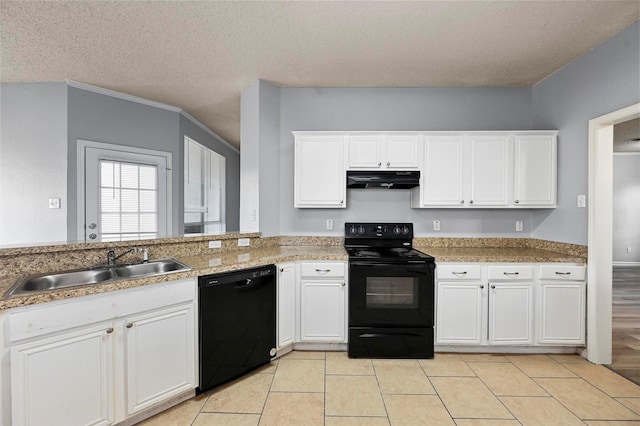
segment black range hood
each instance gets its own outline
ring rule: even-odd
[[[347,171],[347,188],[376,188],[399,189],[407,189],[415,187],[419,185],[420,171]]]

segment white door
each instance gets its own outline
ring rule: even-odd
[[[294,190],[295,194],[294,207],[299,208],[346,208],[346,178],[344,158],[344,137],[340,135],[296,135],[295,144],[295,173]]]
[[[540,287],[539,330],[540,328],[539,342],[543,344],[583,344],[585,339],[585,282],[542,281]]]
[[[494,345],[515,344],[533,344],[533,283],[505,283],[490,283],[489,296],[489,343]]]
[[[345,280],[302,280],[301,285],[301,341],[306,342],[343,342],[345,338]]]
[[[514,204],[520,206],[539,206],[552,207],[556,205],[556,177],[557,171],[556,148],[557,144],[555,135],[523,135],[515,136],[514,187]]]
[[[350,169],[377,169],[382,167],[382,159],[383,155],[382,148],[382,136],[377,134],[365,135],[350,135],[348,139],[348,161]]]
[[[104,425],[113,423],[113,329],[110,323],[88,327],[74,332],[50,338],[46,338],[13,347],[11,351],[11,389],[12,421],[13,425]]]
[[[78,141],[79,154],[78,229],[78,237],[88,242],[95,241],[115,241],[145,239],[150,239],[171,234],[171,154],[167,153],[122,146],[84,141]]]
[[[151,406],[156,403],[187,390],[195,388],[196,384],[195,349],[195,328],[193,304],[189,303],[176,307],[152,312],[128,318],[124,324],[126,336],[127,414],[130,415]]]
[[[463,136],[429,136],[425,142],[424,151],[424,158],[422,194],[422,206],[434,206],[465,207],[465,202],[463,192],[463,156],[464,140]]]
[[[295,264],[291,263],[278,265],[277,288],[278,300],[278,304],[277,308],[278,312],[278,350],[294,343],[295,331]]]
[[[469,164],[467,185],[469,189],[468,204],[474,206],[504,206],[508,205],[510,166],[510,160],[509,137],[505,135],[485,136],[479,136],[471,135],[469,142]]]
[[[392,169],[417,169],[419,160],[419,136],[414,134],[391,134],[386,136],[385,141],[386,148],[385,163],[385,167]]]
[[[483,294],[486,290],[484,284],[477,282],[439,282],[437,291],[436,316],[436,341],[440,344],[467,344],[478,345],[482,343]]]

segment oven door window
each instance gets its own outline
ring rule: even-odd
[[[419,297],[418,292],[418,280],[412,277],[366,277],[366,305],[367,309],[417,309]]]

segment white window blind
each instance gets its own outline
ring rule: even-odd
[[[110,160],[100,160],[100,186],[99,211],[102,234],[102,241],[119,241],[135,239],[145,239],[158,238],[158,203],[157,166],[144,164],[132,163]]]

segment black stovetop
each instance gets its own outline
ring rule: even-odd
[[[434,261],[433,257],[412,248],[413,228],[413,223],[345,223],[345,246],[350,260],[370,260],[398,262],[416,260]]]

